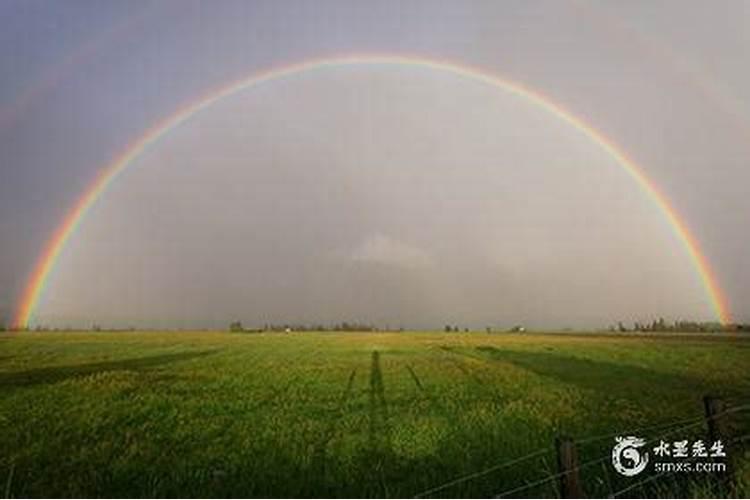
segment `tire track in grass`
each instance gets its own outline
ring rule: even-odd
[[[289,362],[289,366],[295,367],[294,370],[284,386],[274,390],[272,396],[268,398],[267,403],[271,403],[276,400],[281,396],[290,392],[298,383],[302,382],[299,388],[311,387],[321,376],[320,370],[314,370],[315,373],[312,375],[302,369],[302,363],[307,359],[314,360],[318,358],[321,353],[321,347],[317,345],[310,351],[302,351]]]
[[[254,412],[267,406],[283,395],[289,392],[291,388],[303,379],[303,375],[299,370],[295,370],[285,384],[271,388],[270,393],[264,397],[254,400],[254,404],[248,408],[248,412]],[[301,361],[308,357],[316,357],[321,350],[318,348],[310,352],[302,351],[291,360],[290,365],[298,367]]]
[[[313,468],[316,472],[317,477],[326,478],[327,466],[327,446],[336,434],[336,428],[346,414],[346,405],[352,392],[357,372],[357,368],[353,368],[350,372],[346,386],[339,399],[338,404],[323,433],[318,441],[314,446],[312,460]]]
[[[369,449],[366,466],[370,474],[365,496],[379,496],[390,497],[388,479],[394,472],[395,463],[391,440],[391,429],[388,406],[385,396],[385,389],[379,351],[373,350],[371,356],[371,362],[369,396]]]
[[[411,365],[406,365],[406,368],[413,380],[415,384],[421,393],[425,393],[425,390],[419,378],[415,372]]]
[[[425,386],[411,365],[407,365],[406,368],[419,391],[419,396],[421,400],[427,403],[425,411],[421,411],[414,417],[416,422],[423,418],[433,416],[439,424],[434,425],[444,426],[445,430],[445,435],[440,439],[447,440],[453,440],[460,439],[465,430],[456,417],[456,413],[451,411],[442,402],[440,396],[434,393],[435,391]],[[429,485],[422,485],[426,488]]]
[[[495,457],[482,452],[479,448],[488,444],[489,437],[483,437],[473,425],[462,418],[464,412],[475,405],[477,392],[489,395],[492,400],[503,400],[498,391],[492,389],[493,381],[479,376],[483,365],[473,370],[455,356],[461,356],[448,347],[441,347],[437,353],[424,353],[420,357],[428,362],[430,367],[447,363],[461,373],[460,377],[450,376],[456,387],[474,395],[468,399],[450,397],[446,398],[444,380],[439,377],[438,385],[431,386],[429,379],[419,375],[413,365],[405,365],[406,370],[419,392],[418,396],[429,405],[426,412],[422,411],[417,416],[418,420],[431,415],[438,418],[443,429],[439,439],[438,453],[426,459],[419,458],[416,462],[423,472],[422,477],[411,484],[412,492],[428,489],[447,476],[472,473],[487,466],[488,461]],[[491,491],[481,485],[465,491],[472,491],[474,496],[480,491]],[[448,407],[443,403],[450,400]],[[463,496],[462,492],[453,495]]]
[[[388,408],[384,395],[384,388],[379,351],[375,350],[371,355],[370,388],[369,396],[370,400],[369,407],[370,416],[369,427],[369,437],[371,450],[377,452],[383,453],[390,449],[389,441]]]
[[[271,406],[289,394],[295,395],[293,389],[297,388],[299,392],[303,392],[306,388],[314,387],[321,376],[323,370],[315,369],[311,372],[303,369],[305,360],[314,360],[318,358],[322,351],[320,344],[315,344],[311,350],[302,351],[285,364],[294,368],[292,375],[283,386],[276,389],[259,404],[255,405],[254,409]],[[267,432],[268,428],[264,427],[262,438],[265,444],[265,456],[267,465],[276,463],[286,467],[290,456],[286,454],[284,446],[277,439],[281,436],[275,431]],[[306,412],[294,411],[282,407],[272,411],[270,415],[266,413],[258,415],[258,426],[264,426],[267,419],[274,419],[278,414],[291,417],[285,427],[290,428],[299,428],[300,421],[305,419]],[[252,467],[248,470],[242,471],[245,475],[244,480],[247,484],[262,484],[269,480],[268,470],[261,467]],[[287,486],[292,488],[281,496],[298,496],[303,495],[303,485],[288,483]],[[296,441],[309,444],[311,440],[303,435],[298,435]],[[293,469],[285,472],[289,473],[298,474],[299,470]],[[299,398],[293,397],[288,400],[299,402]],[[243,491],[242,496],[247,494]]]
[[[419,391],[422,398],[426,401],[436,410],[439,415],[452,425],[453,423],[452,415],[434,394],[429,389],[425,387],[414,369],[411,365],[406,365],[406,368]]]
[[[488,360],[457,351],[450,347],[441,345],[440,349],[445,353],[450,355],[446,359],[459,370],[464,376],[468,380],[483,394],[491,400],[502,406],[506,404],[508,400],[498,390],[493,383],[484,380],[477,374],[476,370],[469,369],[465,363],[459,358],[467,358],[472,360],[481,362],[482,364],[494,369],[494,368]]]
[[[350,372],[346,386],[340,397],[332,419],[330,419],[319,441],[315,447],[315,455],[325,455],[326,447],[335,434],[336,426],[342,417],[346,414],[346,410],[345,406],[351,394],[354,383],[356,377],[357,369],[355,368]]]
[[[300,352],[288,361],[288,365],[296,368],[279,384],[271,387],[261,395],[257,395],[258,389],[263,385],[253,387],[249,389],[249,403],[243,410],[246,419],[254,421],[255,425],[259,425],[267,419],[268,415],[264,412],[268,407],[272,406],[292,391],[292,389],[302,381],[304,387],[313,381],[311,380],[318,377],[305,377],[305,373],[299,368],[303,359],[317,356],[321,350],[317,345],[313,350]],[[272,372],[274,362],[263,364],[266,371],[266,377]],[[264,382],[266,378],[260,377],[259,381]]]
[[[430,384],[424,384],[424,378],[420,379],[413,367],[409,365],[407,369],[415,384],[420,391],[423,398],[434,411],[435,415],[443,420],[446,430],[446,439],[453,440],[457,442],[464,441],[472,435],[473,431],[463,418],[465,411],[476,403],[477,398],[471,384],[467,386],[460,378],[453,377],[455,384],[450,384],[464,391],[469,397],[461,397],[453,393],[447,398],[444,390],[430,389]],[[466,377],[480,387],[479,392],[489,393],[484,381],[471,372],[458,360],[452,360],[451,364]],[[437,359],[433,354],[422,356],[429,364],[437,366],[447,361],[448,356],[452,357],[455,355],[448,346],[440,346]],[[438,381],[436,387],[442,387],[443,381]],[[493,399],[500,399],[496,394],[492,393]]]
[[[470,352],[465,352],[461,349],[443,345],[439,347],[444,356],[443,360],[456,368],[468,381],[467,395],[475,392],[479,395],[464,401],[467,407],[481,406],[485,403],[498,406],[491,409],[499,418],[472,430],[471,422],[467,428],[461,427],[461,431],[466,434],[461,438],[466,442],[474,444],[464,452],[464,465],[471,464],[464,472],[471,473],[472,469],[479,470],[487,467],[499,456],[504,456],[512,449],[519,456],[528,453],[528,445],[518,440],[521,430],[512,425],[508,427],[500,416],[506,406],[513,401],[512,387],[508,388],[507,395],[501,390],[506,382],[496,377],[503,375],[499,364]],[[470,496],[485,496],[490,489],[492,481],[500,482],[509,480],[517,472],[509,470],[487,482],[489,478],[480,479],[467,490]],[[457,456],[463,452],[456,450]],[[465,492],[458,495],[464,496]]]

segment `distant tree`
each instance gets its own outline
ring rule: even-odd
[[[618,331],[621,332],[626,332],[628,331],[626,326],[620,321],[618,321]]]
[[[452,330],[452,329],[451,325],[445,325],[444,331],[447,332],[451,332]]]
[[[243,330],[243,326],[241,322],[242,321],[234,321],[230,323],[229,328],[230,332],[242,332]]]
[[[487,326],[489,327],[486,327],[486,333],[488,333],[488,334],[492,332],[492,331],[491,327]]]

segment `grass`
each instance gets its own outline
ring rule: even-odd
[[[428,494],[432,496],[492,496],[542,480],[557,472],[553,445],[556,435],[577,438],[581,465],[581,474],[588,495],[605,496],[649,478],[653,481],[629,490],[627,496],[724,496],[730,492],[712,474],[620,477],[608,461],[615,435],[649,426],[667,425],[640,432],[647,440],[704,438],[702,396],[708,393],[720,395],[732,406],[750,403],[750,340],[737,338],[649,337],[455,333],[294,333],[290,334],[192,333],[9,333],[0,336],[0,483],[9,497],[257,496],[286,497],[412,497],[444,483],[539,451],[534,457]],[[748,496],[748,453],[739,447],[732,451],[739,484],[735,495]],[[550,481],[514,492],[513,496],[558,496],[558,481]],[[750,432],[750,411],[732,413],[736,437]],[[684,429],[676,422],[695,419]]]

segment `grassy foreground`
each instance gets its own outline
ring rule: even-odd
[[[7,496],[291,496],[411,497],[427,491],[427,496],[493,496],[510,491],[511,496],[557,496],[554,437],[563,434],[576,438],[586,493],[606,496],[632,486],[625,495],[724,495],[712,474],[671,474],[638,486],[649,475],[628,478],[617,475],[609,459],[615,436],[636,430],[650,442],[705,437],[701,396],[716,393],[735,406],[750,403],[750,341],[743,339],[659,338],[521,334],[355,333],[232,334],[226,333],[17,333],[0,335],[0,486]],[[748,449],[735,452],[740,485],[735,494],[748,497]],[[430,493],[435,486],[534,453],[533,457]],[[750,431],[750,412],[734,413],[736,437]]]

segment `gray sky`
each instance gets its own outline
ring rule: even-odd
[[[450,74],[426,69],[360,65],[312,72],[241,92],[212,106],[164,138],[131,166],[91,211],[61,256],[38,311],[38,321],[53,325],[224,326],[235,317],[247,323],[361,320],[394,326],[431,327],[449,322],[472,326],[526,324],[542,327],[590,327],[654,317],[712,319],[712,310],[694,268],[660,212],[631,178],[589,138],[537,107],[503,91]],[[156,122],[215,87],[274,65],[351,53],[417,54],[477,66],[535,89],[581,117],[627,152],[673,203],[698,240],[727,297],[735,320],[750,321],[749,153],[750,140],[750,5],[745,2],[211,2],[54,2],[13,0],[0,3],[0,221],[0,318],[9,316],[44,244],[83,191],[116,154]]]

